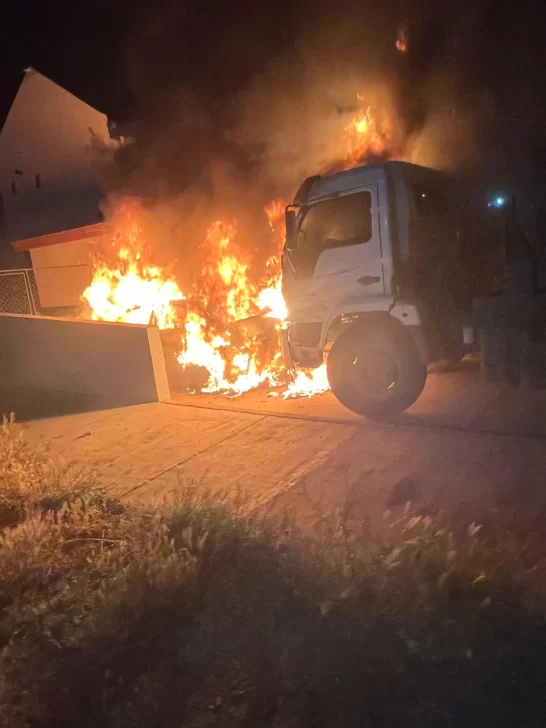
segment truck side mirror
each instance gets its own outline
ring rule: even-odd
[[[295,246],[296,240],[296,210],[288,208],[285,213],[286,237],[286,243],[288,248],[292,250]]]

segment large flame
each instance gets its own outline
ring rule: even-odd
[[[285,220],[284,211],[288,202],[278,199],[274,199],[264,209],[267,216],[270,228],[274,237],[275,253],[268,258],[266,265],[267,279],[267,286],[258,292],[257,304],[260,310],[268,310],[267,316],[283,321],[287,316],[287,308],[281,291],[281,255],[285,237]]]
[[[276,385],[281,366],[278,348],[278,333],[274,322],[264,329],[259,323],[261,309],[265,313],[266,303],[260,304],[260,293],[265,294],[270,288],[261,289],[248,277],[249,264],[242,249],[236,245],[236,224],[219,220],[213,223],[207,230],[203,247],[204,262],[200,282],[190,297],[190,308],[183,326],[185,334],[178,362],[184,367],[191,365],[205,368],[209,373],[208,381],[201,391],[219,391],[239,394],[254,388],[267,381],[272,386]]]
[[[347,154],[345,168],[348,169],[366,161],[384,155],[387,143],[387,136],[384,130],[379,131],[375,118],[372,114],[370,106],[364,106],[363,98],[359,95],[358,100],[361,106],[357,113],[345,129],[347,140]]]
[[[113,219],[114,234],[110,250],[103,251],[104,257],[94,260],[95,271],[91,285],[83,292],[83,297],[90,306],[92,319],[115,322],[119,321],[138,324],[146,324],[155,323],[160,329],[173,328],[176,324],[176,314],[172,303],[185,299],[173,277],[157,266],[151,265],[145,262],[147,255],[144,237],[138,219],[138,208],[134,200],[126,200],[119,206]]]
[[[288,378],[283,370],[279,333],[287,312],[281,289],[281,252],[285,236],[284,221],[285,201],[275,199],[264,208],[273,238],[273,253],[267,261],[261,278],[251,277],[249,256],[237,242],[237,226],[235,221],[217,220],[206,231],[201,249],[202,267],[200,276],[185,290],[181,289],[172,273],[149,262],[151,257],[139,219],[139,205],[132,199],[120,205],[112,220],[114,233],[109,250],[101,258],[94,261],[93,281],[83,294],[93,319],[157,325],[161,329],[174,329],[181,334],[176,360],[184,372],[196,367],[206,373],[198,391],[240,394],[264,384],[271,387],[284,386],[283,397],[309,396],[329,390],[325,364],[315,370],[298,370]],[[385,136],[379,133],[369,107],[362,107],[344,130],[347,140],[346,167],[354,166],[372,155],[380,155],[385,149]]]

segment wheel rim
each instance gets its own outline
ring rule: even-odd
[[[400,370],[392,355],[385,351],[376,349],[367,349],[359,353],[354,359],[350,372],[352,384],[355,390],[367,398],[382,401],[392,396],[396,390],[400,379]]]

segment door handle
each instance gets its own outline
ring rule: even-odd
[[[375,283],[379,283],[381,279],[380,276],[363,276],[358,279],[357,278],[357,283],[363,286],[367,286],[371,285]]]

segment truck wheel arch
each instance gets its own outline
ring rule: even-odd
[[[358,312],[346,314],[341,314],[331,321],[327,330],[325,328],[321,337],[321,347],[323,348],[329,343],[333,343],[338,336],[350,327],[355,326],[377,325],[378,326],[382,325],[386,326],[390,325],[391,318],[387,312],[377,311],[373,312]]]
[[[330,313],[323,324],[319,345],[322,350],[331,339],[331,334],[346,320],[345,326],[359,321],[374,322],[383,322],[388,325],[396,322],[403,327],[421,327],[422,323],[420,314],[416,305],[409,303],[398,303],[392,304],[392,299],[376,300],[368,302],[341,306]]]

